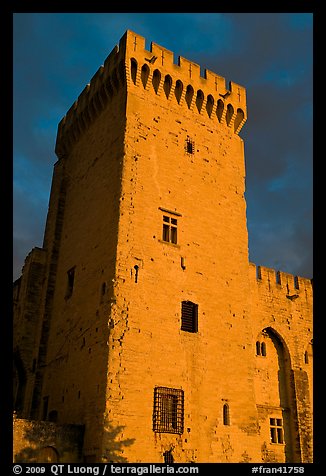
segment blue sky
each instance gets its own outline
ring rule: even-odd
[[[19,277],[25,257],[34,246],[42,246],[53,168],[56,159],[54,148],[58,123],[128,28],[145,37],[148,50],[152,41],[174,52],[175,57],[182,56],[226,78],[244,86],[247,90],[248,119],[240,134],[245,142],[247,218],[250,261],[279,270],[312,278],[312,175],[313,13],[14,13],[13,18],[14,155],[13,238],[14,249],[13,264],[13,278]]]

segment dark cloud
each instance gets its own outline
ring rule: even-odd
[[[222,76],[247,88],[248,120],[240,134],[245,142],[247,215],[251,261],[307,277],[312,277],[312,14],[230,13],[96,13],[14,14],[14,276],[18,277],[25,256],[33,246],[41,246],[43,237],[53,165],[56,160],[54,149],[57,125],[126,30],[130,29],[145,37],[147,49],[152,41],[174,51],[175,59],[181,55]]]

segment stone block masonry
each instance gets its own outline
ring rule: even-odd
[[[247,117],[246,89],[206,69],[202,77],[199,65],[180,57],[175,64],[172,52],[154,43],[146,51],[144,38],[128,30],[59,124],[56,146],[58,156],[43,247],[44,285],[40,292],[35,346],[35,369],[41,377],[35,382],[33,417],[60,425],[72,424],[84,426],[83,453],[85,461],[142,462],[252,462],[312,462],[312,281],[249,263],[246,217],[244,144],[240,134]],[[16,344],[23,353],[24,341]],[[23,303],[26,297],[24,292],[19,299]]]

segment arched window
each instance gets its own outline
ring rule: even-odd
[[[142,67],[141,72],[141,78],[144,89],[145,88],[147,83],[150,71],[148,65],[144,64]]]
[[[171,90],[172,84],[172,79],[170,75],[166,75],[165,78],[163,87],[167,100],[168,98]]]
[[[266,355],[266,346],[265,342],[262,342],[261,345],[261,355],[265,357]]]
[[[230,104],[227,105],[226,119],[227,125],[229,125],[234,113],[234,109],[232,105]]]
[[[206,106],[206,110],[208,114],[209,117],[211,117],[212,112],[214,104],[214,99],[212,95],[208,95],[207,100]]]
[[[156,69],[153,74],[152,82],[154,89],[156,93],[156,95],[158,91],[161,78],[161,74],[159,70],[157,69]]]
[[[131,77],[134,84],[136,84],[137,68],[137,62],[133,57],[131,60]]]
[[[228,404],[224,404],[223,407],[223,425],[230,425],[230,419],[229,406]]]
[[[223,112],[224,108],[224,104],[222,100],[220,98],[217,102],[217,107],[216,112],[219,122],[221,122]]]
[[[174,93],[178,103],[180,103],[180,100],[182,95],[183,87],[183,83],[179,80],[177,80],[176,83],[175,89]]]
[[[261,355],[261,348],[260,343],[258,340],[256,343],[256,355]]]
[[[198,90],[197,93],[196,102],[196,106],[200,114],[201,110],[203,104],[204,98],[204,94],[202,90]]]
[[[194,94],[194,90],[191,85],[188,85],[186,90],[185,99],[189,109],[190,109],[192,101],[193,96]]]

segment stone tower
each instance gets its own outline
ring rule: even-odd
[[[202,78],[199,65],[180,57],[176,65],[171,51],[152,43],[150,51],[145,49],[145,39],[128,30],[59,124],[56,151],[59,160],[55,165],[43,249],[34,249],[25,264],[26,270],[36,261],[39,266],[34,334],[27,354],[34,369],[24,389],[22,416],[85,426],[83,454],[86,461],[171,462],[311,461],[311,307],[311,281],[249,264],[246,218],[244,142],[238,134],[246,120],[246,90],[232,81],[227,88],[224,78],[207,70]]]

